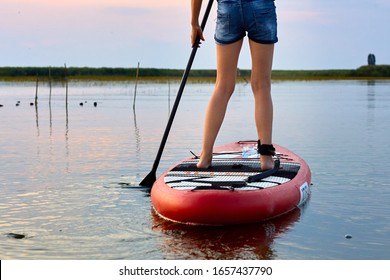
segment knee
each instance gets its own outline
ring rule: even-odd
[[[218,95],[223,96],[229,99],[233,93],[235,89],[235,83],[223,82],[225,83],[218,82],[217,84],[216,82],[215,93]]]
[[[271,81],[270,77],[261,77],[253,78],[252,76],[251,82],[251,86],[252,90],[255,95],[259,95],[270,94],[271,90]]]

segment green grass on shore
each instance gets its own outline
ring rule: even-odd
[[[41,81],[48,81],[49,79],[61,81],[67,80],[87,80],[110,81],[130,81],[136,79],[136,68],[111,68],[69,67],[71,68],[57,67],[0,67],[0,80],[5,81],[34,81],[38,78]],[[376,65],[374,66],[362,66],[357,69],[335,70],[273,70],[272,75],[272,80],[328,80],[351,79],[390,79],[390,65]],[[176,69],[139,68],[139,80],[144,81],[163,81],[180,80],[183,74],[184,70]],[[189,81],[196,82],[206,82],[215,80],[216,70],[201,70],[195,69],[190,72]],[[251,70],[239,69],[238,72],[239,80],[248,81],[250,78]]]

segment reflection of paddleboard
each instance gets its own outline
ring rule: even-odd
[[[295,208],[286,214],[266,222],[246,224],[238,226],[209,227],[197,226],[198,227],[175,223],[162,219],[153,211],[152,215],[153,231],[161,233],[166,237],[160,244],[160,249],[164,258],[173,259],[204,259],[223,260],[246,259],[274,259],[278,257],[273,247],[273,243],[276,237],[281,237],[286,233],[290,231],[303,213],[300,208]]]
[[[288,212],[305,202],[310,193],[311,172],[305,161],[287,149],[275,144],[276,156],[280,162],[279,168],[261,173],[259,157],[256,151],[256,141],[242,141],[224,145],[215,149],[215,153],[213,157],[212,167],[205,169],[196,169],[197,158],[189,158],[182,161],[163,174],[155,183],[151,192],[152,203],[157,213],[164,218],[181,223],[205,225],[220,225],[250,223],[266,220]]]

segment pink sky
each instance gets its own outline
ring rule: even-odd
[[[38,66],[57,65],[86,66],[135,67],[139,60],[142,67],[176,68],[184,68],[190,52],[189,40],[190,22],[190,0],[50,0],[0,0],[0,33],[1,37],[0,50],[0,66]],[[378,63],[390,64],[390,60],[388,32],[390,8],[390,1],[386,0],[317,0],[281,1],[277,0],[279,31],[279,42],[276,47],[274,69],[310,69],[355,68],[366,63],[366,58],[369,53],[376,54]],[[213,37],[216,16],[214,7],[206,27],[206,41],[198,53],[193,68],[215,68],[215,47]],[[250,68],[250,59],[246,45],[239,63],[239,68]]]

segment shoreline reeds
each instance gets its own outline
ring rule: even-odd
[[[66,72],[63,67],[54,67],[50,66],[48,76],[48,67],[0,67],[0,81],[21,82],[28,82],[35,81],[38,74],[40,82],[46,83],[82,81],[103,81],[156,82],[180,81],[184,70],[176,69],[140,68],[110,68],[66,67]],[[390,79],[390,65],[368,65],[353,69],[317,70],[272,70],[272,80],[366,80],[381,79],[386,80]],[[194,83],[198,83],[211,82],[215,81],[216,70],[208,69],[192,69],[188,81]],[[249,80],[251,71],[244,69],[238,69],[238,82],[244,82]]]

